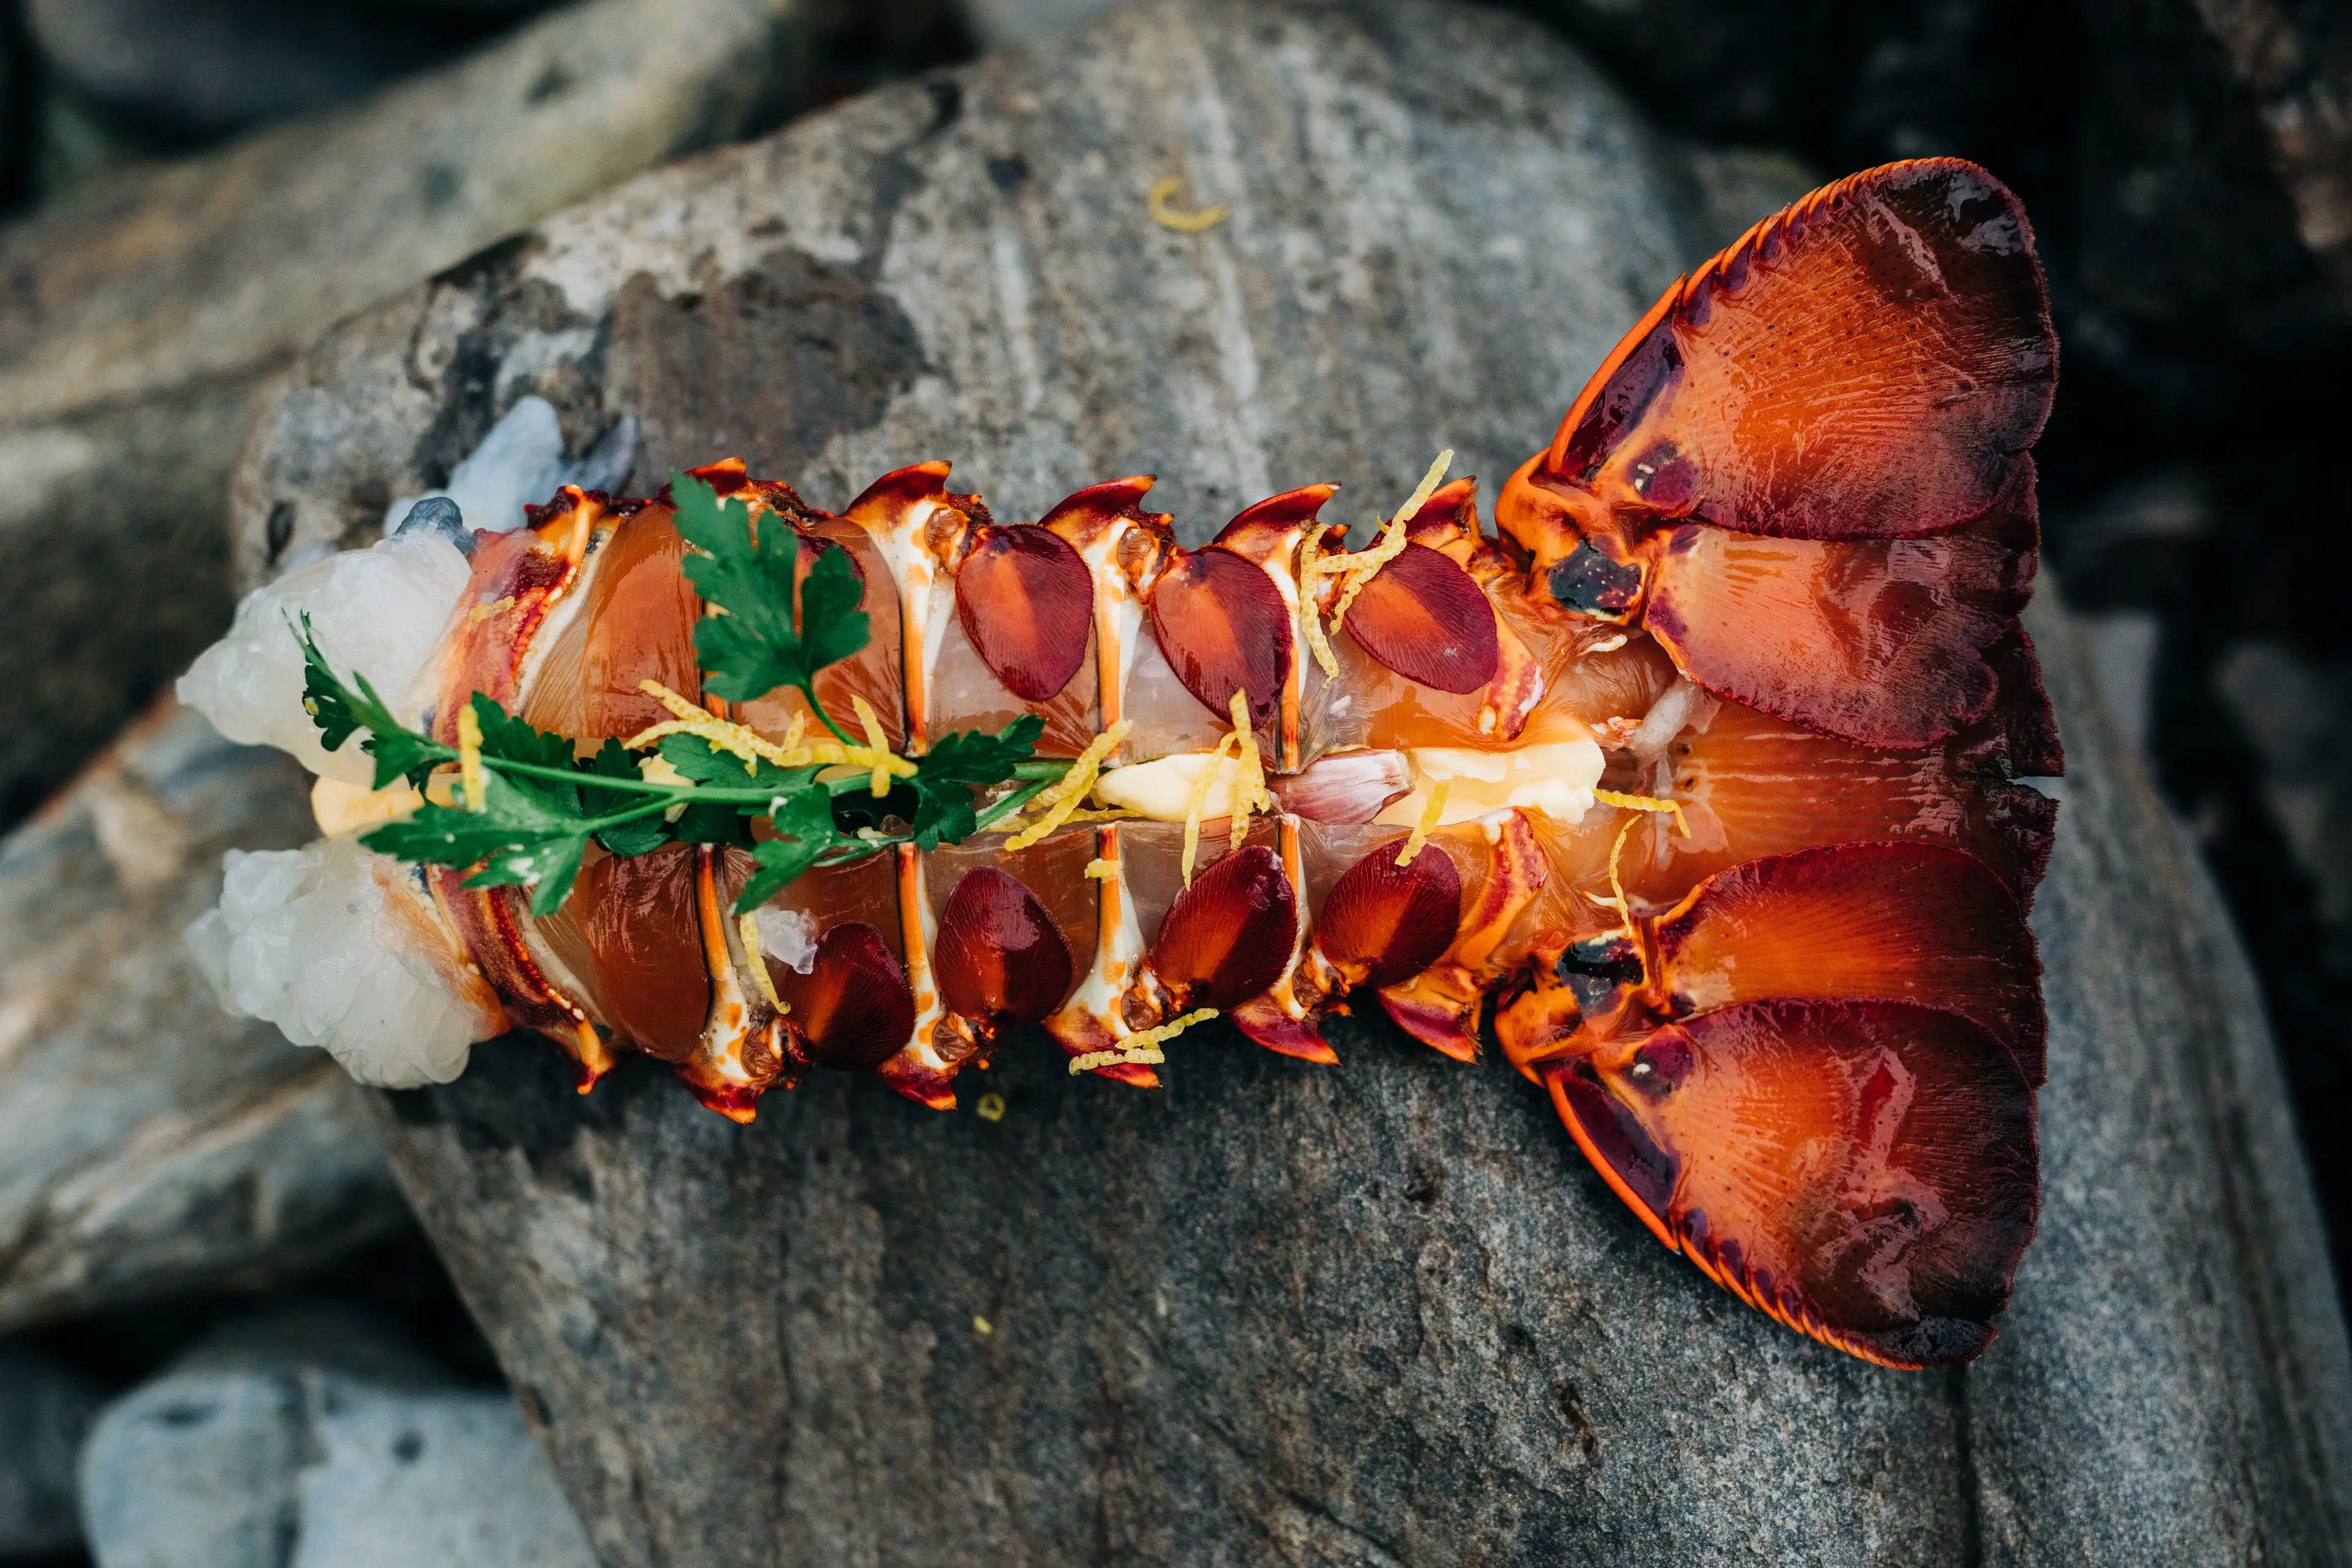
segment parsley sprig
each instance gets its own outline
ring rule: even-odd
[[[1024,715],[993,734],[966,730],[940,737],[881,800],[871,796],[868,772],[824,780],[824,765],[789,768],[719,750],[703,735],[670,734],[659,739],[656,778],[616,738],[583,758],[572,738],[537,730],[478,692],[469,702],[479,733],[480,799],[422,804],[408,819],[373,829],[361,841],[373,851],[415,863],[468,869],[466,886],[529,885],[534,915],[551,915],[565,902],[591,843],[615,856],[642,855],[670,843],[730,844],[750,852],[756,868],[734,904],[738,913],[754,909],[813,867],[844,862],[900,842],[935,849],[1007,819],[1065,771],[1066,764],[1033,757],[1043,721]],[[731,702],[751,701],[780,688],[793,688],[844,744],[854,744],[816,697],[818,672],[862,650],[870,635],[858,578],[845,549],[824,549],[800,574],[798,532],[780,518],[759,529],[745,505],[682,473],[671,478],[679,533],[694,549],[684,570],[706,601],[721,612],[702,621],[694,639],[707,690]],[[307,617],[292,628],[305,654],[305,706],[330,752],[360,733],[379,790],[403,781],[420,790],[461,761],[461,749],[403,725],[362,674],[344,682],[320,653]]]

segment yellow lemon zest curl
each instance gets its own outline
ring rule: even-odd
[[[1383,567],[1402,553],[1409,541],[1406,528],[1440,485],[1454,456],[1453,449],[1446,449],[1434,459],[1413,491],[1383,527],[1375,517],[1375,527],[1381,530],[1374,544],[1363,551],[1322,557],[1318,541],[1311,530],[1299,559],[1299,586],[1309,645],[1328,678],[1338,675],[1337,663],[1316,608],[1317,579],[1328,576],[1344,579],[1340,593],[1329,619],[1330,629],[1339,629],[1359,593]]]
[[[483,735],[478,716],[471,704],[459,707],[457,722],[460,775],[468,809],[477,812],[488,810],[487,774],[482,757]]]
[[[1262,759],[1251,724],[1245,690],[1235,690],[1229,709],[1237,742],[1236,756],[1241,776],[1234,789],[1234,808],[1231,814],[1228,852],[1236,852],[1243,844],[1252,812],[1273,812],[1278,806],[1265,782]]]
[[[1192,1026],[1218,1017],[1218,1009],[1202,1008],[1175,1019],[1129,1036],[1121,1049],[1087,1052],[1071,1060],[1069,1071],[1076,1075],[1105,1066],[1118,1064],[1158,1065],[1165,1061],[1164,1052],[1158,1048]]]
[[[1157,181],[1147,194],[1147,209],[1152,219],[1162,226],[1182,233],[1194,234],[1204,232],[1225,221],[1232,214],[1230,204],[1221,204],[1195,213],[1184,213],[1171,207],[1170,199],[1184,187],[1181,177],[1169,176]]]
[[[790,1011],[777,991],[764,958],[755,912],[746,912],[739,916],[738,929],[746,955],[746,966],[753,975],[758,989],[772,1008],[780,1014]]]
[[[747,774],[756,771],[757,761],[764,760],[782,768],[814,765],[871,768],[881,777],[912,778],[918,770],[916,763],[869,745],[843,745],[834,741],[781,746],[764,739],[744,726],[718,718],[685,697],[649,678],[639,683],[639,690],[655,698],[675,717],[652,726],[623,742],[629,749],[642,749],[672,734],[690,734],[706,740],[715,750],[722,750],[744,761]]]
[[[1081,813],[1082,804],[1098,775],[1102,760],[1119,746],[1131,727],[1130,721],[1121,719],[1095,737],[1072,763],[1062,778],[1039,793],[1031,802],[1032,809],[1043,808],[1043,813],[1026,826],[1019,827],[1002,847],[1007,852],[1028,848]]]
[[[1411,864],[1426,842],[1428,835],[1437,826],[1444,807],[1452,781],[1450,778],[1438,780],[1424,806],[1422,813],[1394,863],[1401,868]]]

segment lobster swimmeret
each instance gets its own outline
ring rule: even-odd
[[[1318,485],[1253,505],[1202,549],[1180,549],[1140,476],[1082,489],[1033,524],[1001,524],[937,462],[891,473],[835,516],[730,463],[695,471],[717,490],[856,566],[873,638],[815,684],[826,714],[867,710],[896,752],[1034,713],[1091,810],[926,851],[909,844],[801,875],[747,921],[730,913],[751,857],[710,843],[590,859],[561,909],[534,917],[526,889],[467,887],[463,869],[434,868],[409,925],[489,1031],[521,1023],[562,1041],[592,1083],[625,1045],[667,1060],[707,1105],[739,1119],[814,1066],[874,1071],[911,1100],[951,1109],[954,1079],[1018,1025],[1041,1025],[1079,1071],[1149,1087],[1172,1030],[1212,1009],[1269,1051],[1333,1063],[1319,1019],[1367,1002],[1449,1057],[1475,1057],[1486,998],[1504,1055],[1550,1096],[1578,1146],[1658,1239],[1755,1308],[1852,1354],[1900,1367],[1972,1358],[1989,1343],[2039,1209],[2034,1090],[2044,1075],[2040,967],[2023,914],[2048,855],[2055,805],[2014,779],[2062,770],[2054,725],[2019,616],[2037,563],[2032,444],[2053,395],[2056,350],[2026,221],[2011,193],[1973,165],[1937,159],[1857,174],[1769,218],[1672,288],[1610,355],[1545,448],[1507,480],[1483,532],[1470,479],[1434,488],[1375,549],[1345,556]],[[669,497],[624,502],[568,487],[514,533],[476,535],[467,591],[429,673],[435,733],[449,741],[471,693],[580,741],[634,735],[670,717],[649,681],[773,740],[812,717],[791,689],[731,706],[700,691],[693,636],[701,615]]]

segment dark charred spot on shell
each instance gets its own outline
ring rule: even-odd
[[[1589,938],[1570,945],[1561,955],[1555,967],[1556,977],[1574,994],[1581,1010],[1590,1015],[1606,1012],[1622,988],[1639,985],[1644,977],[1638,949],[1621,934]]]
[[[1553,600],[1565,608],[1597,619],[1626,621],[1640,597],[1643,580],[1640,568],[1617,562],[1588,542],[1582,541],[1553,568],[1548,582]]]

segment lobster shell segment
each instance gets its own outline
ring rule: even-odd
[[[1662,1240],[1737,1296],[1790,1327],[1874,1362],[1909,1368],[1970,1359],[1988,1344],[2038,1218],[2038,1151],[2032,1092],[2006,1046],[1959,1013],[1898,1000],[1779,1000],[1744,1003],[1702,1014],[1543,1068],[1543,1077],[1572,1136],[1610,1185]]]
[[[1329,889],[1315,927],[1315,948],[1353,985],[1383,988],[1402,983],[1440,960],[1453,943],[1462,917],[1462,878],[1452,859],[1435,845],[1423,844],[1409,862],[1400,866],[1395,848],[1386,845],[1360,859]]]
[[[1654,558],[1644,623],[1685,673],[1717,695],[1862,745],[1917,748],[1940,741],[1990,712],[2001,683],[1987,651],[2017,631],[2017,614],[2029,596],[2037,559],[2032,462],[2020,456],[1986,515],[1963,528],[1929,538],[1840,540],[1771,538],[1685,523],[1665,533]]]
[[[1479,691],[1492,681],[1500,664],[1501,651],[1494,609],[1468,573],[1433,548],[1412,542],[1370,578],[1348,612],[1345,628],[1373,659],[1400,675],[1437,690],[1462,695]]]
[[[1845,179],[1768,218],[1670,291],[1625,340],[1565,419],[1543,465],[1545,482],[1579,490],[1599,505],[1574,508],[1584,517],[1622,509],[1790,538],[1890,538],[1936,532],[1983,512],[2011,463],[2040,434],[2053,396],[2058,355],[2029,225],[2016,197],[1978,166],[1951,158],[1885,165]]]
[[[966,636],[983,663],[1009,691],[1027,702],[1045,702],[1062,691],[1085,663],[1094,609],[1093,580],[1077,550],[1052,531],[1040,527],[988,525],[975,530],[976,541],[956,572],[956,605]]]
[[[936,977],[949,1009],[992,1033],[1006,1026],[1039,1024],[1059,1007],[1071,989],[1074,971],[1068,943],[1041,902],[1020,881],[995,868],[981,867],[967,873],[957,883],[940,916],[934,946]]]
[[[1149,961],[1153,977],[1177,999],[1176,1012],[1198,1005],[1227,1010],[1273,986],[1288,962],[1297,936],[1297,904],[1291,883],[1272,850],[1251,844],[1217,861],[1194,879],[1171,904],[1152,945]]]
[[[1153,634],[1179,681],[1214,715],[1226,715],[1235,691],[1246,691],[1251,725],[1263,728],[1276,718],[1293,656],[1293,614],[1265,571],[1234,550],[1213,544],[1197,551],[1179,550],[1147,592]]]
[[[1916,843],[1842,844],[1750,862],[1707,879],[1676,909],[1655,922],[1656,982],[1675,1017],[1765,998],[1883,998],[1937,1005],[1968,1016],[2013,1052],[2029,1084],[2039,1086],[2045,1075],[2046,1019],[2038,984],[2042,971],[2034,941],[2015,896],[1984,863],[1958,851]]]
[[[852,921],[832,925],[820,938],[809,975],[802,976],[788,967],[771,965],[771,975],[787,1009],[786,1026],[811,1064],[842,1071],[871,1071],[896,1053],[914,1032],[916,1002],[905,972],[879,931],[867,923]]]

